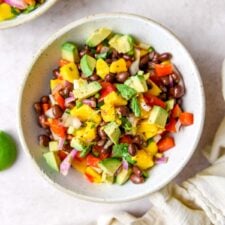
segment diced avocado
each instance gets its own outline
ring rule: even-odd
[[[48,152],[43,155],[43,156],[45,159],[47,163],[53,170],[58,171],[59,171],[60,160],[56,152]]]
[[[134,43],[133,42],[133,38],[131,36],[127,35],[121,35],[117,34],[115,35],[109,40],[109,44],[112,48],[116,49],[119,53],[127,53],[133,50]]]
[[[104,128],[104,130],[107,135],[114,144],[117,144],[119,140],[121,134],[118,124],[115,123],[115,122],[111,122],[107,124]]]
[[[114,181],[114,176],[112,176],[108,174],[105,172],[103,172],[102,175],[102,182],[109,184],[112,184]]]
[[[83,73],[86,77],[88,77],[92,75],[96,65],[96,59],[90,56],[85,54],[81,59],[80,63],[81,69]]]
[[[111,30],[107,28],[100,28],[95,31],[95,32],[90,35],[86,42],[86,44],[90,47],[94,47],[101,43],[104,40],[111,34]]]
[[[73,139],[72,137],[71,144],[70,143],[71,147],[75,148],[76,150],[81,151],[85,150],[87,146],[86,146],[84,142],[78,138],[74,137]]]
[[[116,87],[120,93],[122,97],[126,99],[127,100],[131,99],[134,95],[136,95],[137,92],[135,92],[137,91],[127,85],[123,84],[117,84]]]
[[[58,149],[58,141],[50,141],[49,144],[49,150],[52,151],[57,151]]]
[[[128,79],[125,82],[125,84],[134,89],[139,93],[146,92],[148,89],[146,81],[143,75],[135,75],[137,76],[132,76]]]
[[[81,78],[80,79],[74,80],[73,84],[74,82],[74,89],[77,89],[83,86],[88,84],[87,80],[85,80]]]
[[[165,102],[166,104],[166,110],[169,111],[173,109],[175,104],[175,99],[170,99]]]
[[[137,75],[144,75],[144,71],[140,70],[137,72]],[[144,77],[145,79],[145,76]]]
[[[107,158],[99,162],[99,167],[106,173],[111,176],[113,176],[118,169],[121,165],[121,161],[119,159],[113,158]]]
[[[68,61],[77,63],[81,60],[80,59],[77,46],[74,43],[70,42],[66,42],[62,45],[61,49],[62,59],[64,59]]]
[[[132,172],[133,171],[129,168],[130,169],[122,169],[118,175],[116,177],[116,183],[120,185],[124,184],[125,183],[126,183],[130,176]]]
[[[69,134],[73,134],[76,130],[77,129],[72,126],[69,126],[67,130],[68,135]]]
[[[96,94],[98,91],[102,89],[102,86],[96,81],[89,83],[86,85],[84,85],[77,89],[74,89],[73,93],[74,93],[75,98],[82,99],[87,98],[91,96]]]
[[[160,127],[160,128],[164,128],[166,124],[168,116],[168,112],[166,110],[159,106],[154,106],[151,111],[149,118],[149,123],[154,124]]]
[[[131,100],[130,106],[133,112],[136,117],[140,117],[141,115],[141,108],[138,101],[136,97],[133,97]]]

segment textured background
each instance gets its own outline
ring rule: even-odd
[[[197,1],[193,0],[122,0],[61,0],[44,15],[30,23],[8,30],[0,31],[0,104],[1,108],[0,129],[5,130],[13,134],[18,143],[19,149],[19,157],[14,167],[0,174],[0,221],[1,225],[19,224],[24,225],[38,225],[42,224],[55,225],[81,225],[95,220],[101,213],[116,210],[123,209],[141,216],[150,205],[147,198],[129,203],[108,205],[104,204],[91,203],[76,199],[60,192],[44,181],[39,175],[23,152],[20,146],[16,128],[16,116],[18,92],[23,81],[26,68],[30,63],[34,54],[46,39],[57,30],[70,22],[90,14],[106,12],[128,12],[143,15],[159,22],[166,26],[178,36],[190,51],[200,70],[206,93],[206,119],[203,134],[197,150],[188,164],[175,180],[182,181],[208,165],[199,151],[206,145],[210,144],[221,119],[223,115],[224,107],[221,92],[220,70],[225,53],[225,44],[224,40],[225,34],[225,0],[214,1],[206,0]]]

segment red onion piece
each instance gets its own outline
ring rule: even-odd
[[[125,160],[123,160],[122,163],[123,168],[126,170],[128,170],[129,166],[128,162]]]
[[[58,147],[59,150],[62,150],[63,146],[65,142],[65,139],[64,138],[60,138],[59,140]]]
[[[64,175],[65,176],[67,175],[71,166],[71,164],[73,160],[77,153],[77,150],[73,149],[66,157],[62,162],[60,165],[60,173]]]
[[[66,105],[71,102],[76,100],[75,99],[74,97],[69,97],[65,99],[65,105]]]
[[[10,6],[20,9],[25,9],[29,6],[22,0],[6,0],[4,1],[10,5]]]
[[[75,93],[71,92],[69,94],[70,97],[74,97],[75,98],[74,94]]]
[[[158,134],[159,135],[154,136],[153,139],[157,144],[160,140],[161,140],[162,136]]]
[[[155,161],[156,164],[163,164],[167,163],[168,159],[168,157],[160,157],[162,158],[157,158]]]
[[[96,101],[91,100],[87,99],[85,99],[82,101],[84,105],[85,104],[86,104],[93,108],[97,107],[96,106]]]
[[[181,125],[181,120],[180,122],[179,118],[175,125],[176,131],[177,133],[180,129]]]

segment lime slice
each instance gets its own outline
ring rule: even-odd
[[[6,133],[2,131],[0,131],[0,171],[4,170],[12,166],[16,159],[17,155],[16,143],[14,141],[11,136],[10,136]]]

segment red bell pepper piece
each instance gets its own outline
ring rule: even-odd
[[[104,98],[105,97],[110,93],[114,91],[116,91],[116,87],[112,84],[109,82],[102,82],[101,84],[102,88],[100,92],[100,96],[99,101],[102,101]]]
[[[180,114],[182,113],[182,109],[180,108],[179,104],[176,104],[172,110],[171,114],[172,118],[179,118]]]
[[[186,112],[182,112],[179,117],[181,124],[185,126],[192,125],[194,122],[194,115],[192,113]]]
[[[160,99],[157,97],[153,95],[148,92],[144,94],[144,98],[146,102],[149,106],[153,106],[155,105],[159,106],[163,108],[167,107],[166,106],[165,102],[164,102]]]
[[[94,178],[90,175],[86,173],[84,175],[89,182],[93,183],[94,182]]]
[[[169,64],[155,64],[155,69],[157,76],[161,77],[162,76],[166,76],[172,73],[173,71],[173,66],[170,62]]]
[[[55,119],[51,119],[53,120],[49,120],[49,124],[52,132],[59,136],[59,137],[64,138],[66,137],[66,128],[60,124],[59,120]]]
[[[166,151],[175,146],[174,138],[172,137],[167,136],[167,137],[162,138],[157,144],[158,148],[158,151],[161,153]]]
[[[87,161],[87,166],[89,166],[98,167],[98,163],[102,160],[98,158],[93,156],[92,154],[88,154],[87,159],[86,157]]]
[[[64,110],[65,108],[65,100],[58,92],[54,94],[54,98],[58,105]]]
[[[125,135],[121,137],[119,142],[121,143],[125,143],[130,144],[132,143],[132,139],[130,135]]]
[[[176,119],[172,118],[170,118],[170,120],[168,124],[167,123],[165,127],[166,131],[173,132],[177,132],[176,127],[176,123],[177,123]]]

